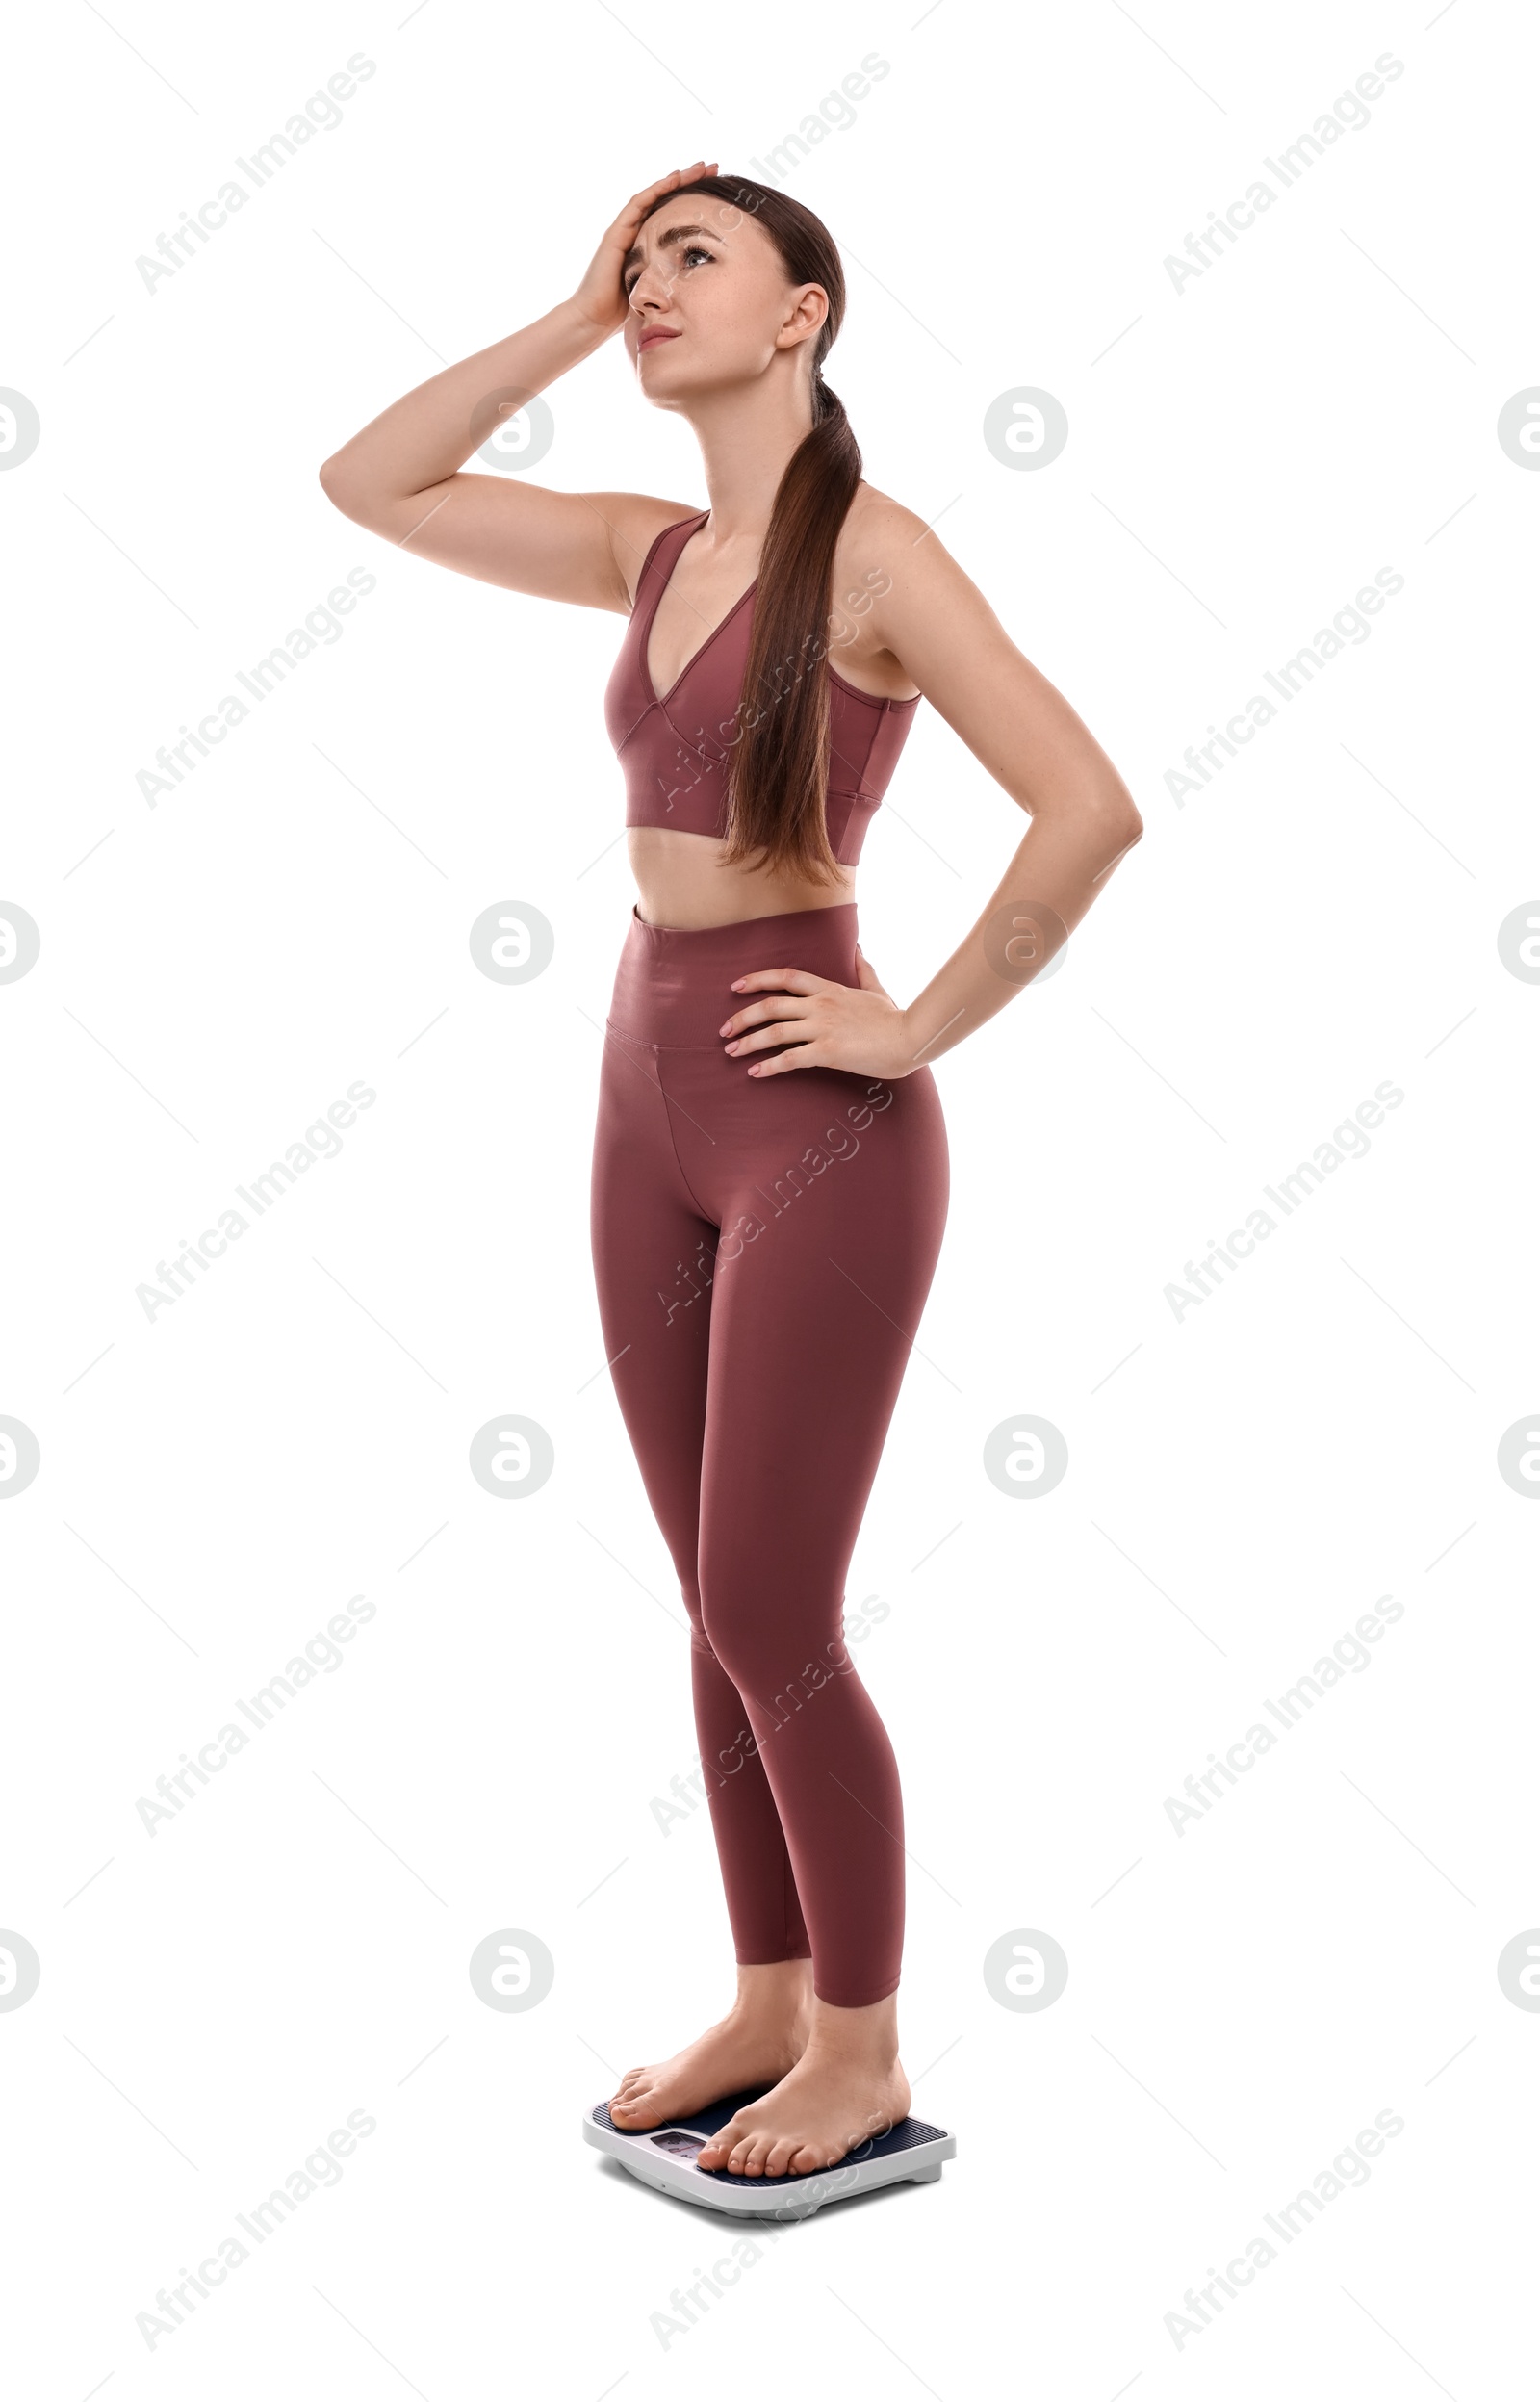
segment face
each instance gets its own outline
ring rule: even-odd
[[[807,352],[803,373],[811,380],[811,342],[827,314],[827,297],[819,285],[790,285],[774,243],[751,215],[708,194],[687,194],[662,204],[644,221],[622,275],[630,309],[623,338],[646,398],[662,406],[679,406],[689,395],[759,376],[778,352]]]

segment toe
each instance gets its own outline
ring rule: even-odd
[[[734,2145],[740,2138],[741,2132],[735,2120],[730,2120],[697,2156],[699,2165],[713,2168],[731,2167],[731,2155]]]
[[[629,2124],[640,2120],[655,2120],[658,2114],[655,2094],[650,2086],[642,2085],[622,2094],[609,2105],[612,2119],[618,2115]]]
[[[781,2176],[788,2173],[794,2164],[793,2157],[798,2149],[801,2139],[793,2136],[780,2138],[771,2146],[764,2162],[764,2173],[771,2176]]]

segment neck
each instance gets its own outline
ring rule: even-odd
[[[750,564],[757,558],[766,534],[783,471],[813,424],[810,393],[792,352],[778,354],[768,372],[753,381],[698,397],[686,413],[699,441],[710,512],[706,547],[727,558],[739,550]]]

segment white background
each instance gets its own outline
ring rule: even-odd
[[[1533,796],[1534,523],[1540,485],[1498,446],[1499,408],[1537,380],[1532,256],[1534,22],[1516,6],[1205,6],[729,10],[321,6],[238,13],[112,0],[23,17],[11,33],[6,337],[0,377],[39,411],[38,449],[0,484],[7,534],[4,898],[40,926],[37,967],[1,990],[9,1169],[1,1409],[36,1433],[40,1471],[4,1509],[4,1925],[37,1949],[39,1988],[1,2021],[10,2363],[27,2396],[886,2393],[1483,2396],[1513,2390],[1532,2257],[1537,2019],[1499,1989],[1498,1952],[1536,1922],[1533,1510],[1497,1472],[1499,1439],[1535,1403],[1534,987],[1503,967],[1497,928],[1540,891]],[[669,2302],[729,2250],[732,2229],[643,2191],[580,2143],[581,2110],[721,2012],[732,1958],[705,1807],[662,1834],[652,1803],[694,1765],[682,1607],[604,1375],[587,1245],[588,1155],[604,1004],[632,896],[600,696],[624,626],[443,573],[342,519],[317,484],[319,463],[392,399],[562,298],[628,193],[702,151],[748,172],[874,51],[890,70],[785,179],[843,245],[851,309],[830,365],[875,482],[925,516],[1116,760],[1147,825],[1054,975],[937,1065],[954,1167],[947,1240],[849,1583],[889,1605],[859,1657],[899,1751],[912,1863],[901,2030],[917,2110],[959,2135],[941,2183],[840,2206],[774,2241],[689,2322]],[[861,865],[861,934],[885,983],[907,1000],[964,936],[1022,831],[1015,808],[924,708]],[[640,404],[616,342],[552,388],[548,483],[705,501],[689,428]],[[358,1591],[377,1605],[344,1658],[152,1836],[135,1807]],[[149,1321],[135,1291],[360,1078],[375,1105],[198,1283]],[[1386,1592],[1404,1614],[1273,1752],[1179,1836],[1164,1805]],[[356,2108],[377,2122],[346,2168],[152,2350],[135,2321]],[[152,809],[135,778],[356,567],[376,587],[282,687]],[[1405,586],[1246,750],[1178,808],[1165,777],[1384,567]],[[1221,1289],[1178,1320],[1165,1292],[1387,1079],[1405,1098]],[[342,113],[153,294],[135,265],[360,51],[376,65]],[[1405,71],[1233,247],[1178,293],[1163,264],[1389,51]],[[1403,2131],[1198,2336],[1164,2322],[1384,2109]],[[988,1433],[1022,1411],[1064,1431],[1070,1470],[1051,1495],[1008,1498],[982,1471]],[[1052,467],[1014,473],[982,441],[990,401],[1023,384],[1057,395],[1071,435]],[[472,1435],[508,1410],[550,1430],[555,1473],[514,1506],[471,1478]],[[539,1935],[556,1980],[536,2009],[489,2010],[467,1976],[475,1945],[505,1927]],[[1009,2011],[985,1987],[984,1954],[1013,1929],[1050,1932],[1070,1963],[1051,2009]],[[554,962],[522,987],[478,972],[469,927],[507,899],[550,917]]]

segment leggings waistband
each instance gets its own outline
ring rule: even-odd
[[[615,1032],[659,1047],[722,1049],[721,1023],[755,995],[732,993],[733,978],[760,969],[791,967],[853,987],[860,983],[855,957],[858,929],[857,904],[853,901],[819,908],[768,915],[698,929],[676,929],[647,923],[634,907],[616,973],[608,1023]]]

